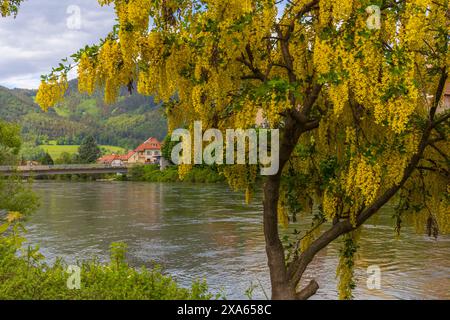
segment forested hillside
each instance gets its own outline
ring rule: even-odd
[[[0,118],[10,122],[20,123],[25,140],[43,145],[48,141],[54,140],[61,144],[79,144],[87,135],[93,135],[99,144],[120,146],[126,148],[133,148],[152,135],[160,140],[167,134],[166,123],[163,113],[152,97],[147,97],[136,94],[131,95],[124,89],[117,103],[110,105],[104,105],[102,94],[98,92],[91,97],[79,93],[77,89],[77,80],[69,82],[69,88],[64,102],[55,108],[45,113],[35,104],[34,99],[36,94],[36,90],[8,89],[0,86]]]

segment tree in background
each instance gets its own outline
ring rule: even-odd
[[[45,152],[42,157],[38,160],[42,165],[54,165],[54,162],[52,158],[48,152]]]
[[[73,155],[67,152],[63,152],[59,157],[59,158],[54,161],[56,165],[69,164],[76,164],[77,160],[77,155],[75,154]]]
[[[93,136],[87,136],[89,137],[85,138],[79,148],[78,153],[78,160],[82,163],[95,163],[97,160],[101,155],[101,151],[95,140]]]
[[[120,87],[137,88],[141,94],[154,95],[165,102],[170,131],[180,127],[192,128],[195,120],[202,120],[205,128],[253,128],[257,117],[262,114],[270,127],[281,129],[280,172],[264,180],[264,228],[273,299],[306,299],[316,293],[319,284],[314,280],[305,286],[301,281],[307,267],[319,252],[340,237],[344,238],[338,269],[340,298],[352,298],[354,256],[361,226],[391,200],[398,203],[395,221],[397,233],[406,222],[430,234],[446,233],[450,230],[449,205],[449,111],[442,111],[442,99],[450,61],[448,50],[448,0],[374,1],[378,6],[367,0],[307,0],[289,1],[255,0],[224,1],[172,0],[161,1],[141,0],[98,0],[101,5],[114,4],[119,23],[102,43],[81,50],[73,56],[78,65],[79,90],[91,94],[96,87],[104,87],[106,103],[116,101]],[[43,79],[36,100],[45,111],[63,98],[69,66],[62,65]],[[249,200],[256,187],[257,165],[224,166],[222,170],[233,188],[245,190]],[[285,243],[281,241],[279,228],[291,224],[296,231],[298,218],[311,220],[311,230],[291,233]],[[180,176],[185,175],[192,167],[180,165]]]
[[[20,128],[16,125],[10,124],[0,120],[0,164],[5,165],[16,165],[17,163],[19,153],[22,143],[20,137]]]
[[[49,153],[47,152],[42,148],[38,146],[32,145],[29,143],[24,143],[23,147],[21,149],[20,155],[22,162],[27,161],[35,161],[41,164],[46,165],[52,165],[55,163],[54,162]]]
[[[161,150],[161,154],[163,158],[169,161],[171,161],[171,159],[172,149],[179,143],[171,141],[171,136],[169,135],[167,135],[162,143]]]
[[[14,176],[12,177],[4,177],[0,176],[0,213],[7,212],[5,213],[11,212],[22,215],[27,215],[34,211],[38,206],[38,202],[36,197],[32,191],[30,186],[22,182],[22,178]],[[0,165],[6,165],[13,166],[17,165],[19,152],[21,147],[20,130],[16,125],[6,123],[0,120]],[[0,216],[0,224],[3,217]]]

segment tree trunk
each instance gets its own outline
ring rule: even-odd
[[[295,292],[290,287],[287,275],[287,271],[285,265],[285,258],[283,246],[279,238],[278,227],[278,218],[277,209],[279,196],[280,176],[269,177],[264,189],[264,231],[266,243],[266,250],[270,272],[272,292],[272,299],[277,300],[293,300],[295,297]]]
[[[280,189],[281,178],[283,170],[291,155],[299,138],[301,132],[298,128],[294,119],[287,117],[286,124],[280,143],[280,167],[279,171],[276,175],[268,177],[264,187],[264,230],[266,245],[266,250],[270,272],[272,291],[272,299],[277,300],[292,300],[296,299],[295,287],[292,286],[287,271],[285,259],[284,248],[279,237],[278,222],[278,204]]]

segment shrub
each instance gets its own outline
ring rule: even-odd
[[[177,167],[173,166],[161,172],[157,165],[139,165],[131,168],[129,172],[129,179],[133,181],[160,182],[169,183],[180,182]],[[186,174],[182,181],[189,183],[214,183],[225,182],[225,178],[219,174],[216,168],[207,166],[199,166],[193,168],[190,172]]]
[[[152,269],[142,268],[138,270],[130,267],[125,261],[126,245],[117,243],[111,245],[111,263],[104,265],[95,260],[78,264],[81,276],[80,289],[69,289],[67,283],[71,274],[67,273],[68,267],[60,258],[52,266],[42,262],[43,258],[37,247],[26,250],[20,250],[21,246],[25,239],[18,235],[19,225],[15,225],[9,236],[5,237],[0,236],[0,300],[15,300],[19,299],[48,300],[184,300],[197,300],[210,299],[214,296],[208,293],[206,282],[194,282],[190,289],[180,287],[170,276],[164,275],[158,267]]]

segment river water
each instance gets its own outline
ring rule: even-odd
[[[62,257],[69,263],[95,257],[107,262],[109,246],[112,242],[126,242],[129,248],[128,261],[135,266],[150,266],[155,263],[162,266],[166,272],[174,276],[181,285],[188,286],[194,279],[205,279],[212,291],[224,293],[228,299],[247,299],[246,291],[252,287],[252,299],[265,299],[270,290],[262,227],[262,208],[259,197],[251,206],[244,205],[244,195],[230,191],[226,185],[155,184],[129,182],[35,182],[34,189],[41,198],[41,208],[27,222],[29,243],[40,245],[41,251],[51,263],[57,257]],[[397,240],[393,234],[391,211],[388,207],[366,226],[362,234],[357,260],[355,299],[450,299],[450,237],[441,237],[437,240],[416,234],[406,227],[401,238]],[[337,299],[335,271],[338,259],[339,244],[333,244],[318,255],[307,271],[307,276],[315,278],[321,286],[315,299]],[[367,288],[367,267],[376,265],[381,268],[381,290],[371,290]]]

